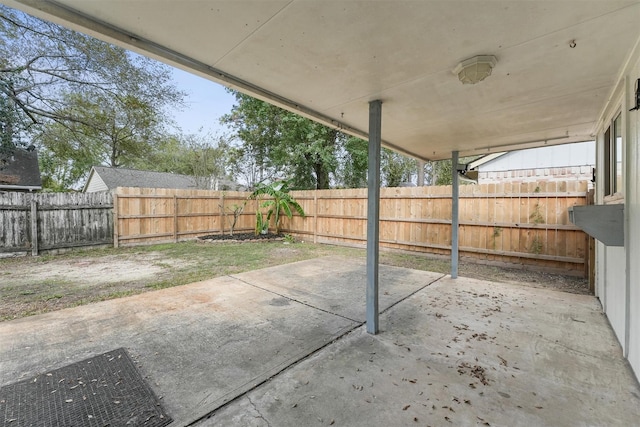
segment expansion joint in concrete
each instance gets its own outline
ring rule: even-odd
[[[361,321],[344,316],[318,307],[291,297],[260,286],[254,284],[235,276],[228,276],[243,283],[256,288],[273,294],[278,296],[303,305],[325,313],[332,315],[351,321],[355,322],[362,323]]]
[[[435,283],[442,279],[446,276],[446,274],[442,274],[441,276],[432,281],[417,289],[403,298],[392,304],[390,306],[385,309],[381,311],[381,314],[386,312],[388,311],[402,302],[406,300],[427,287],[430,286]]]

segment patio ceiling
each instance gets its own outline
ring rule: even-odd
[[[365,136],[368,128],[368,101],[383,100],[382,140],[387,146],[422,159],[450,158],[453,149],[466,156],[542,145],[592,140],[598,118],[619,80],[619,72],[640,35],[640,0],[558,1],[275,1],[69,0],[52,1],[0,0],[7,5],[73,28],[174,65],[354,134]],[[491,76],[476,85],[463,85],[452,71],[459,62],[476,55],[495,55],[498,61]]]

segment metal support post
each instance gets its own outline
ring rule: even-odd
[[[458,264],[459,252],[458,248],[459,242],[459,186],[458,173],[459,151],[452,151],[452,220],[451,231],[452,235],[451,240],[451,278],[456,279],[458,275]]]
[[[367,215],[367,268],[366,311],[366,331],[371,334],[377,334],[379,330],[379,312],[378,308],[379,292],[378,282],[379,244],[379,220],[380,198],[380,164],[381,142],[381,100],[369,102],[369,132],[368,155],[368,192]]]

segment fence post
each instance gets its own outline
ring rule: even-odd
[[[176,242],[177,244],[178,238],[178,202],[177,195],[174,194],[173,198],[174,206],[174,210],[173,221],[174,219],[173,236],[174,242]]]
[[[112,197],[113,209],[113,242],[114,248],[119,248],[119,229],[118,206],[118,195],[114,192]]]
[[[37,202],[34,198],[31,201],[31,236],[32,256],[38,256],[38,236],[37,213]]]

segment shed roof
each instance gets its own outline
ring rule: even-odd
[[[0,189],[30,191],[40,190],[42,187],[42,182],[39,168],[37,152],[33,150],[15,149],[0,159]]]

